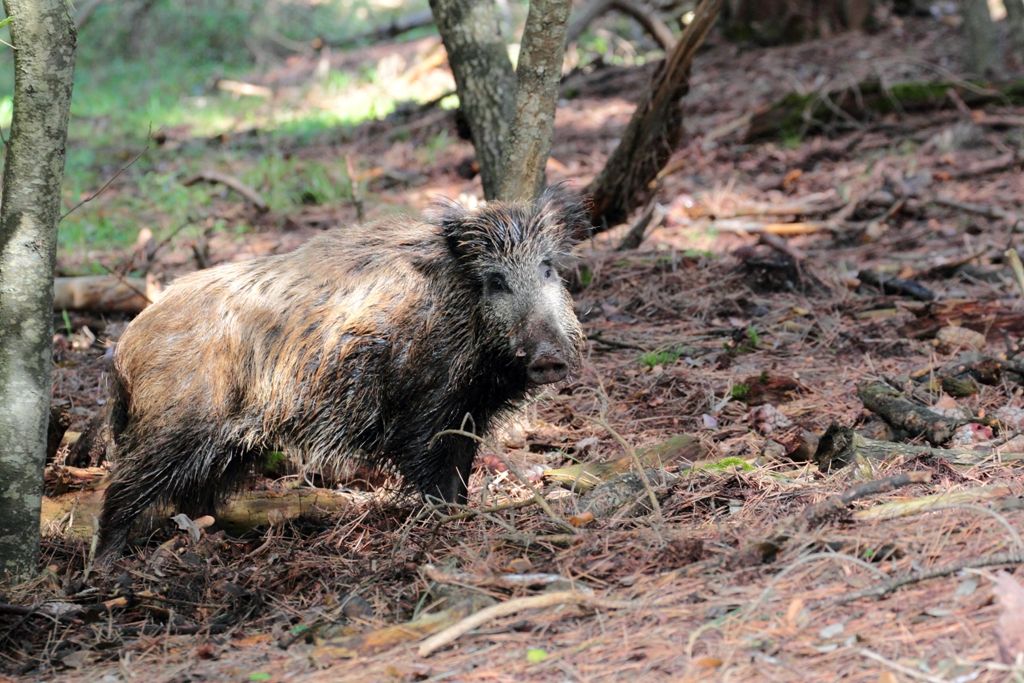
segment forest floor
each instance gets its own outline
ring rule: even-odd
[[[314,520],[284,522],[241,535],[203,529],[196,540],[166,524],[108,574],[86,569],[89,541],[70,534],[66,517],[46,530],[42,576],[0,595],[0,602],[37,608],[0,614],[0,670],[13,680],[281,681],[286,680],[704,680],[993,681],[1024,676],[999,650],[1021,651],[1024,587],[997,572],[1023,563],[1024,368],[1015,357],[1024,323],[1024,297],[1004,254],[1019,241],[1024,192],[1024,108],[998,100],[973,107],[951,93],[945,106],[855,120],[842,116],[823,130],[747,142],[744,117],[794,91],[813,94],[869,81],[958,81],[958,31],[932,19],[894,21],[882,31],[769,49],[736,46],[714,36],[696,61],[684,106],[688,134],[656,192],[664,217],[636,250],[616,250],[627,225],[582,245],[571,285],[589,342],[583,371],[573,383],[547,393],[483,449],[466,513],[452,517],[348,480],[338,485],[353,504]],[[61,248],[62,272],[146,270],[162,281],[207,264],[288,250],[326,227],[427,206],[433,196],[476,195],[479,181],[465,178],[473,148],[458,136],[451,110],[413,106],[338,134],[267,145],[259,129],[200,135],[186,126],[157,131],[156,159],[143,175],[125,174],[83,210],[130,213],[156,173],[167,186],[206,163],[271,194],[275,177],[291,182],[300,195],[261,213],[222,186],[209,186],[187,217],[148,207],[139,222],[157,236],[148,248],[74,240]],[[651,71],[642,65],[590,67],[568,77],[548,177],[582,187],[601,169]],[[54,401],[71,412],[75,432],[102,411],[109,351],[127,318],[69,312],[58,333]],[[452,86],[435,37],[332,55],[332,70],[386,63],[403,85],[441,95]],[[663,459],[641,481],[605,476],[637,504],[595,506],[593,496],[562,488],[543,473],[575,463],[645,457],[653,446]],[[937,435],[909,419],[897,430],[864,406],[858,391],[877,382],[944,417],[953,434]],[[513,607],[426,657],[417,650],[425,634],[495,602]],[[892,447],[858,452],[817,446],[833,424]],[[285,109],[288,92],[281,65],[237,78],[274,90]],[[316,57],[288,61],[289,77],[317,69]],[[301,179],[308,168],[326,169],[322,185]],[[295,477],[256,486],[285,491]],[[872,287],[873,276],[910,281]],[[531,486],[542,493],[548,509],[532,503]],[[926,452],[924,434],[946,448]],[[349,179],[341,193],[332,172]]]

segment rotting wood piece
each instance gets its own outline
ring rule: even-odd
[[[858,278],[861,282],[880,289],[883,293],[892,295],[907,296],[926,302],[932,301],[936,298],[934,293],[928,288],[913,280],[893,277],[886,277],[874,270],[865,269],[858,272]]]
[[[587,492],[609,477],[627,472],[639,461],[645,467],[662,468],[666,466],[678,465],[686,467],[699,460],[708,456],[708,450],[697,437],[686,434],[681,434],[639,451],[636,459],[628,455],[608,462],[584,462],[566,467],[546,470],[542,475],[545,480],[553,481],[578,492]]]
[[[900,429],[914,436],[922,436],[932,445],[939,446],[948,441],[955,430],[963,421],[945,417],[936,413],[905,398],[902,394],[883,382],[873,381],[863,383],[857,387],[857,394],[867,409],[877,414],[895,428]]]
[[[955,325],[978,331],[987,336],[1001,339],[1005,335],[1024,335],[1024,311],[1017,305],[1018,299],[980,301],[976,299],[945,299],[940,301],[934,301],[916,309],[907,307],[915,313],[916,319],[903,326],[900,331],[904,335],[917,339],[933,337],[941,328]]]
[[[230,498],[217,512],[216,527],[235,534],[303,517],[320,517],[335,511],[350,509],[354,505],[353,496],[330,490],[315,488],[296,488],[284,491],[249,491]],[[60,531],[72,537],[88,539],[95,533],[94,522],[99,515],[107,479],[102,476],[80,490],[42,499],[41,529],[45,531],[62,526],[62,521],[72,519],[72,525]],[[163,510],[153,515],[153,519],[162,519],[161,514],[170,512]],[[98,467],[87,471],[99,471]]]
[[[87,310],[103,312],[139,313],[158,295],[154,288],[145,279],[136,277],[122,277],[114,275],[59,277],[54,279],[54,295],[53,306],[54,310]]]
[[[900,456],[910,458],[922,457],[939,459],[954,465],[977,465],[985,461],[997,459],[1004,462],[1024,462],[1024,453],[1012,452],[1000,452],[986,448],[970,449],[942,448],[882,441],[866,437],[849,428],[832,425],[821,438],[818,450],[815,454],[814,461],[822,472],[832,471],[855,461],[860,457],[870,461],[884,461]]]
[[[745,138],[747,142],[816,132],[841,123],[849,127],[851,121],[861,121],[884,114],[937,110],[953,106],[948,92],[953,90],[970,108],[992,103],[1024,103],[1024,81],[978,84],[962,81],[909,82],[888,84],[872,79],[834,90],[809,94],[791,93],[755,112],[751,117]]]

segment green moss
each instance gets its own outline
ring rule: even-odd
[[[730,392],[731,397],[736,400],[743,400],[749,396],[751,390],[749,386],[743,383],[738,383],[733,386]]]
[[[707,471],[724,471],[736,469],[742,471],[753,471],[755,468],[744,459],[737,457],[726,457],[711,463],[703,464],[699,469]]]

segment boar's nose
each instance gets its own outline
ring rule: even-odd
[[[548,351],[535,356],[531,361],[527,369],[528,380],[535,385],[542,385],[557,382],[565,378],[568,373],[568,366],[559,353]]]

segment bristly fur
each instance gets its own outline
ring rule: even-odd
[[[532,203],[492,204],[471,212],[450,203],[428,222],[393,221],[332,231],[287,254],[218,267],[181,278],[127,328],[115,351],[110,420],[117,460],[100,521],[100,553],[106,561],[120,554],[137,515],[156,502],[169,502],[190,515],[206,513],[250,472],[254,460],[268,449],[283,448],[316,467],[332,466],[353,457],[398,470],[412,488],[450,500],[463,499],[477,441],[438,432],[470,426],[480,434],[525,398],[532,389],[523,360],[529,348],[557,349],[571,366],[577,365],[584,340],[565,287],[538,281],[537,268],[568,253],[587,215],[579,201],[557,187]],[[495,271],[508,279],[511,298],[501,306],[487,308],[485,279]]]

